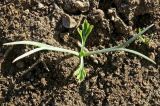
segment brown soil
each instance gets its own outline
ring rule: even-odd
[[[139,106],[143,105],[148,106],[158,106],[160,103],[160,4],[159,0],[81,0],[77,2],[77,0],[1,0],[0,3],[0,104],[8,106],[12,105],[23,106],[37,105],[70,106],[120,106],[118,105],[126,106],[135,105]],[[40,52],[25,58],[13,64],[12,65],[12,60],[21,54],[34,48],[33,47],[25,46],[4,47],[2,44],[10,41],[29,40],[43,42],[48,44],[78,51],[80,49],[76,43],[79,39],[76,28],[80,26],[84,18],[88,19],[89,22],[94,25],[94,29],[89,38],[87,43],[87,47],[89,50],[93,50],[105,48],[113,46],[125,41],[132,36],[136,29],[145,27],[153,23],[156,25],[146,33],[145,36],[149,36],[154,35],[149,45],[145,45],[144,43],[134,42],[129,48],[143,53],[153,59],[158,65],[154,65],[147,61],[132,54],[120,52],[96,55],[92,58],[88,57],[85,60],[85,66],[89,71],[86,79],[80,84],[78,84],[73,76],[73,72],[77,67],[79,63],[79,59],[76,57],[62,53],[52,52]]]

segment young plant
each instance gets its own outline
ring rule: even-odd
[[[147,45],[149,45],[149,44],[151,41],[152,40],[148,37],[144,35],[140,35],[142,36],[139,36],[138,41],[143,43]],[[140,28],[139,27],[138,32],[141,32],[143,30]]]
[[[126,47],[140,36],[150,28],[154,25],[151,25],[146,28],[137,34],[136,34],[126,42],[120,45],[114,47],[102,49],[103,50],[89,51],[85,48],[85,46],[87,39],[91,32],[93,28],[93,25],[90,25],[87,20],[84,20],[83,24],[82,25],[82,29],[78,28],[77,30],[79,34],[81,39],[80,50],[79,52],[62,48],[57,47],[53,47],[53,46],[37,42],[31,41],[19,41],[7,43],[3,44],[6,45],[21,45],[19,44],[32,45],[38,47],[30,51],[23,54],[15,59],[13,62],[15,62],[23,58],[39,51],[46,50],[52,51],[65,52],[72,54],[79,57],[80,61],[80,63],[78,69],[74,72],[74,76],[75,76],[79,83],[83,81],[85,78],[87,74],[87,73],[84,66],[84,57],[89,56],[95,54],[103,53],[107,52],[118,51],[125,51],[131,53],[132,53],[141,57],[155,64],[156,64],[155,62],[146,56],[136,51],[128,49],[126,49]]]

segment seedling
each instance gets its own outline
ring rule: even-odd
[[[149,44],[151,41],[152,40],[148,37],[144,35],[140,35],[142,36],[139,36],[138,41],[143,43],[147,45],[149,45]],[[143,30],[140,28],[139,27],[138,32],[141,32]]]
[[[80,63],[78,69],[74,72],[74,76],[75,76],[79,83],[83,81],[85,78],[87,74],[87,73],[84,66],[84,57],[89,56],[95,54],[103,53],[107,52],[120,51],[125,51],[131,53],[132,53],[141,57],[155,64],[156,64],[155,62],[146,56],[136,51],[128,49],[126,49],[126,47],[140,36],[150,28],[154,25],[151,25],[146,28],[137,34],[136,34],[126,42],[120,45],[114,47],[102,49],[103,50],[89,51],[85,48],[85,46],[87,39],[91,32],[93,28],[93,25],[90,25],[87,20],[84,20],[83,24],[82,25],[82,29],[78,28],[77,30],[79,34],[81,39],[80,50],[79,52],[66,49],[57,47],[53,47],[53,46],[37,42],[31,41],[19,41],[7,43],[3,44],[6,45],[21,45],[19,44],[32,45],[38,47],[30,51],[23,54],[15,59],[13,62],[15,62],[23,58],[39,51],[46,50],[53,51],[64,52],[72,54],[79,57],[80,61]]]

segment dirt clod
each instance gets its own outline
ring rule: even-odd
[[[75,4],[76,7],[82,12],[87,12],[88,11],[90,6],[89,7],[89,2],[76,1]]]

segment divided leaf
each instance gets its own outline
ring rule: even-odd
[[[83,80],[84,80],[86,76],[86,72],[84,68],[85,67],[81,68],[80,67],[74,72],[74,76],[76,76],[76,78],[80,84]]]
[[[87,39],[91,32],[93,28],[93,25],[90,25],[86,19],[85,19],[82,25],[82,30],[78,28],[77,30],[81,37],[81,38],[83,45],[84,46]]]
[[[93,28],[93,25],[90,25],[87,30],[86,33],[84,41],[85,43],[87,39],[91,32]]]
[[[74,73],[74,76],[76,76],[76,80],[77,79],[79,83],[83,81],[85,79],[86,75],[86,70],[84,68],[84,61],[83,57],[84,59],[83,55],[80,59],[80,64],[78,68]]]

